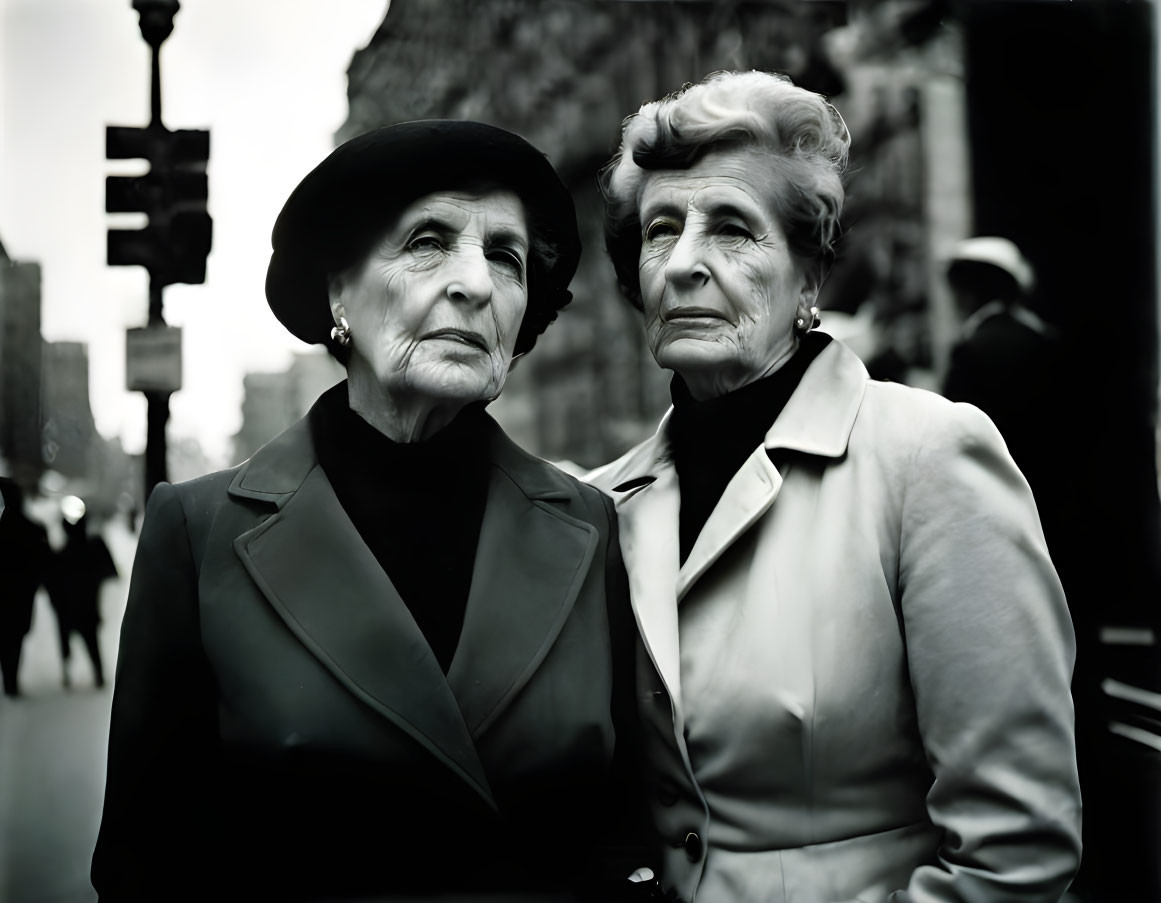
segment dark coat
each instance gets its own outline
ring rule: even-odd
[[[989,314],[986,307],[980,320],[953,349],[942,394],[953,401],[971,403],[982,409],[997,426],[1018,466],[1029,481],[1041,505],[1043,492],[1059,491],[1063,468],[1072,466],[1070,462],[1051,470],[1073,419],[1066,411],[1072,401],[1065,385],[1074,367],[1069,365],[1052,330],[1018,307],[1016,316],[1000,307]]]
[[[82,518],[77,524],[65,524],[66,542],[63,548],[55,554],[51,573],[46,580],[51,602],[65,631],[95,631],[101,620],[99,606],[101,584],[107,579],[117,578],[118,573],[108,547],[99,535],[88,535],[86,518]]]
[[[611,504],[601,494],[518,449],[492,421],[488,421],[491,475],[462,636],[446,677],[394,587],[345,514],[318,460],[304,419],[235,469],[153,491],[141,535],[123,627],[112,715],[105,808],[93,866],[93,882],[103,899],[304,898],[426,890],[551,889],[600,872],[627,797],[616,781],[614,715],[628,710],[631,691],[632,625]]]
[[[45,528],[27,517],[19,506],[9,504],[0,515],[0,637],[21,640],[30,630],[34,608],[35,595],[46,576],[52,555]]]

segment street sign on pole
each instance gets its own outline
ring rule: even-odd
[[[181,327],[149,326],[126,329],[126,386],[128,391],[152,391],[168,393],[180,390],[182,384]]]

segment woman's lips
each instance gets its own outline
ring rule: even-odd
[[[434,339],[442,339],[454,341],[474,347],[484,352],[488,351],[487,342],[481,334],[472,331],[455,328],[444,328],[432,331],[422,336],[423,340]]]
[[[662,322],[670,322],[674,320],[693,319],[712,319],[723,320],[727,319],[722,312],[710,308],[691,306],[682,306],[666,312],[662,315]]]

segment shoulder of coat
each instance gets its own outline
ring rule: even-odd
[[[870,380],[855,429],[881,435],[883,440],[875,442],[882,451],[910,454],[920,447],[956,447],[981,443],[990,445],[1001,440],[993,423],[985,413],[972,404],[951,401],[932,391],[888,382]]]

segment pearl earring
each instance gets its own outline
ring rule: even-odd
[[[345,347],[349,346],[351,341],[351,331],[349,325],[344,316],[339,316],[337,325],[332,328],[330,334],[331,339],[337,342],[340,346]]]
[[[819,308],[813,305],[809,310],[809,315],[810,319],[809,324],[805,317],[798,317],[795,322],[796,328],[804,335],[808,333],[819,326],[821,322],[819,315]]]

